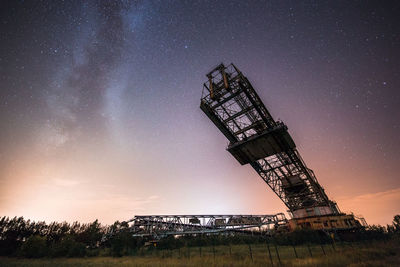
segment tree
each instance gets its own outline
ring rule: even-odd
[[[90,248],[94,248],[98,247],[102,239],[104,233],[104,229],[101,226],[97,219],[92,223],[88,224],[87,224],[80,227],[81,228],[74,231],[78,231],[77,236],[77,241],[85,244]]]
[[[395,215],[393,221],[393,225],[395,229],[396,232],[400,232],[400,215]]]
[[[86,249],[84,244],[79,242],[75,241],[72,236],[67,236],[61,240],[53,245],[52,256],[55,257],[82,257],[86,255]]]
[[[43,237],[35,235],[36,236],[32,236],[29,238],[22,244],[21,251],[22,256],[29,258],[37,258],[41,257],[46,256],[47,252],[46,239]]]

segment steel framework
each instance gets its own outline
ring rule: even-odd
[[[257,230],[266,229],[264,230],[269,230],[277,226],[286,224],[287,221],[283,213],[279,213],[274,215],[148,215],[136,216],[127,222],[130,224],[130,228],[134,236],[151,236],[157,238],[159,238],[170,235],[180,235],[211,234],[225,232],[246,232],[246,230],[257,228]]]
[[[203,111],[225,136],[230,142],[227,149],[242,165],[250,164],[261,177],[286,205],[294,217],[303,217],[313,215],[339,214],[340,212],[335,202],[329,200],[322,187],[318,182],[312,170],[307,167],[296,148],[295,144],[288,132],[288,128],[283,122],[274,120],[249,81],[239,70],[235,65],[231,64],[226,67],[222,63],[207,74],[208,81],[204,83],[200,107]]]

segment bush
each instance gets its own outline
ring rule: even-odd
[[[43,257],[47,255],[48,251],[45,238],[40,236],[32,236],[29,238],[22,244],[21,249],[21,254],[23,257],[30,258],[38,258]]]
[[[54,245],[53,248],[52,256],[55,257],[82,257],[86,255],[86,248],[84,244],[76,241],[71,237],[66,237],[59,242]]]
[[[70,248],[68,252],[68,257],[82,257],[86,255],[86,249],[84,243],[74,242],[72,246]]]
[[[22,242],[20,241],[15,240],[11,239],[7,239],[3,240],[0,240],[0,256],[14,256],[15,252],[20,248]]]
[[[114,257],[120,257],[123,255],[123,251],[125,246],[123,238],[121,235],[116,235],[111,241],[111,255]]]

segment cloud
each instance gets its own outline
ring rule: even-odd
[[[139,210],[141,211],[145,210],[145,208],[148,204],[157,203],[160,197],[156,195],[155,195],[142,199],[135,199],[135,200],[131,202],[132,206],[132,210],[139,211]]]
[[[19,192],[11,192],[5,195],[0,195],[0,205],[3,215],[12,216],[20,215],[34,220],[59,221],[67,221],[71,222],[75,221],[88,222],[98,219],[103,223],[110,224],[117,220],[127,220],[138,214],[148,214],[157,207],[160,206],[161,197],[157,195],[151,195],[140,197],[134,195],[126,192],[113,193],[109,185],[98,184],[94,184],[88,181],[81,181],[74,179],[59,177],[50,180],[46,183],[36,184],[22,188],[18,188]]]
[[[364,216],[369,224],[380,224],[382,225],[391,224],[393,218],[395,214],[400,214],[400,188],[397,188],[389,190],[372,193],[369,193],[352,197],[340,198],[338,200],[339,206],[343,211],[348,212],[353,212],[357,215],[359,214]]]
[[[83,182],[75,180],[67,179],[54,179],[53,181],[55,185],[63,187],[69,187],[78,185],[82,183]]]
[[[77,212],[84,221],[90,221],[98,217],[102,222],[111,223],[117,219],[122,220],[127,220],[138,214],[149,214],[148,210],[152,210],[156,206],[160,205],[161,198],[156,195],[141,198],[137,198],[126,194],[100,194],[93,198],[82,199],[78,208],[77,206],[73,213],[75,217]]]

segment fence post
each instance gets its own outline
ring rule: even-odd
[[[202,257],[202,247],[200,245],[199,250],[200,257]]]
[[[292,245],[296,258],[298,258],[298,255],[294,244],[292,242]]]
[[[190,252],[190,247],[188,245],[188,257],[190,260],[190,256],[191,250]]]
[[[277,246],[276,239],[274,243],[275,247],[275,248],[277,255],[279,263],[279,265],[281,265],[281,261]]]
[[[307,244],[308,250],[311,257],[313,257],[310,246],[307,242]]]
[[[251,246],[252,245],[248,244],[250,256],[252,261],[253,261],[253,256]]]
[[[231,244],[229,244],[229,248],[230,258],[232,255],[232,251]]]
[[[319,242],[323,253],[326,257],[326,253],[324,247],[323,248],[324,243],[320,235],[319,236]]]
[[[331,233],[329,236],[330,236],[331,244],[333,250],[336,251],[334,237]]]
[[[274,266],[271,253],[270,250],[269,243],[268,242],[268,238],[266,242],[266,243],[269,255],[270,261],[272,266]]]
[[[213,252],[214,262],[215,260],[216,253],[215,249],[215,246],[214,243],[212,249],[213,247]]]
[[[320,245],[324,255],[326,255],[322,242]]]
[[[332,241],[331,245],[334,251],[336,251],[336,249],[334,243]]]

